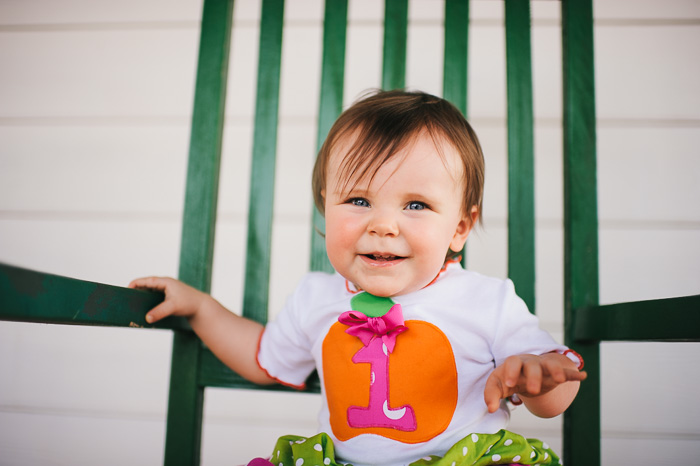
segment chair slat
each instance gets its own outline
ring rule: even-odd
[[[221,147],[222,143],[232,8],[233,0],[205,0],[203,8],[202,23],[190,143],[179,269],[179,279],[205,292],[210,291],[214,244]]]
[[[204,0],[203,9],[188,168],[181,246],[179,276],[181,280],[205,292],[210,292],[220,163],[233,6],[233,0]],[[199,464],[201,445],[201,433],[204,389],[196,383],[202,343],[192,332],[174,332],[164,462],[168,465],[186,465]]]
[[[563,94],[564,98],[563,124],[564,152],[564,183],[565,329],[565,341],[584,356],[589,375],[588,380],[582,384],[578,396],[564,416],[564,457],[569,466],[600,464],[600,356],[598,343],[585,344],[573,342],[572,327],[575,309],[598,305],[598,235],[596,169],[596,134],[593,45],[593,17],[592,0],[562,1]]]
[[[202,346],[201,340],[193,333],[174,332],[167,416],[164,461],[165,466],[175,465],[182,466],[199,464],[201,451],[201,438],[203,418],[204,387],[197,383],[197,373],[199,369]]]
[[[531,312],[535,314],[535,217],[534,194],[534,133],[530,17],[530,2],[526,0],[505,0],[507,92],[508,111],[507,115],[508,127],[508,274],[514,283],[518,294],[525,302]]]
[[[382,89],[387,90],[405,88],[407,35],[408,13],[408,0],[385,0],[384,36],[383,53]]]
[[[443,74],[443,97],[457,107],[466,118],[468,114],[468,45],[470,12],[469,0],[446,0],[444,11],[444,51]],[[466,268],[467,254],[466,243],[462,251],[461,263]]]
[[[468,109],[468,44],[470,10],[468,0],[445,0],[444,45],[443,97],[455,105],[466,117]]]
[[[326,0],[324,18],[322,70],[317,145],[317,151],[320,149],[332,125],[342,111],[344,83],[348,4],[346,0]],[[326,256],[325,241],[321,235],[325,232],[325,221],[318,211],[314,207],[313,214],[313,229],[312,227],[310,270],[331,272],[333,270]]]
[[[284,0],[264,0],[262,5],[256,109],[250,186],[247,248],[243,311],[244,316],[261,323],[266,323],[268,311],[274,193],[280,80],[284,9]]]

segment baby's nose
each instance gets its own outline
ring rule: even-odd
[[[368,225],[368,233],[375,234],[381,236],[397,236],[399,232],[398,224],[394,216],[384,212],[377,212],[370,221]]]

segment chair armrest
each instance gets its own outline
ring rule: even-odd
[[[145,313],[163,300],[163,294],[159,292],[139,290],[96,283],[35,271],[0,263],[0,320],[75,325],[151,328],[192,331],[185,318],[171,317],[152,325],[145,323]]]
[[[581,308],[574,311],[572,330],[573,339],[578,342],[593,341],[700,341],[700,295],[623,303]]]

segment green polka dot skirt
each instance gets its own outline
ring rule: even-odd
[[[513,464],[524,465],[557,466],[561,464],[557,455],[543,442],[533,439],[529,439],[505,430],[492,434],[471,434],[457,443],[443,457],[433,456],[423,458],[410,464],[412,466],[468,466],[509,465]],[[347,464],[336,461],[332,439],[323,433],[309,438],[289,435],[279,438],[269,462],[276,466],[334,466]]]

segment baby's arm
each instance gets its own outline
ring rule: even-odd
[[[579,371],[575,363],[565,356],[557,353],[553,352],[539,356],[527,354],[514,356],[508,358],[492,372],[487,380],[484,396],[489,412],[494,412],[498,409],[501,399],[516,394],[533,414],[546,418],[553,417],[562,413],[572,402],[578,391],[580,382],[586,378],[587,374]]]
[[[134,280],[129,284],[129,288],[136,288],[157,290],[165,292],[165,300],[146,314],[146,322],[153,323],[171,315],[186,317],[195,332],[215,355],[230,368],[252,382],[259,384],[271,384],[276,382],[257,364],[258,343],[264,329],[263,325],[230,312],[209,295],[172,278],[149,277]]]

